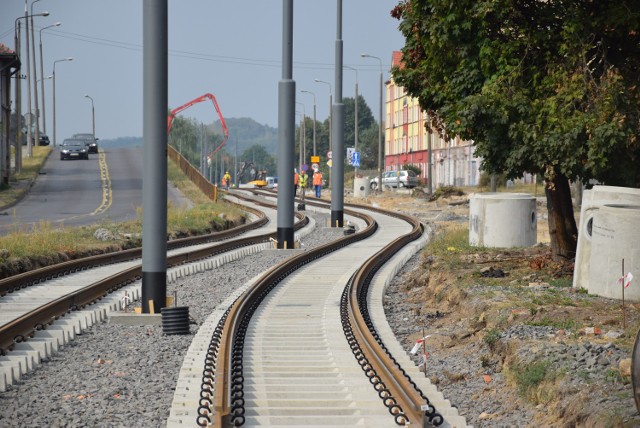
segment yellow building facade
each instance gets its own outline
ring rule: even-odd
[[[403,165],[414,165],[421,169],[420,178],[423,183],[427,183],[428,173],[429,144],[431,145],[433,188],[444,186],[474,186],[478,184],[479,178],[480,159],[474,157],[474,148],[472,142],[462,140],[458,137],[448,140],[443,139],[436,133],[427,132],[425,125],[427,121],[427,114],[420,107],[417,99],[407,95],[403,87],[397,86],[392,79],[386,81],[385,114],[384,128],[385,132],[384,163],[384,171],[401,170]],[[392,66],[399,66],[401,61],[401,52],[395,51],[392,58]]]

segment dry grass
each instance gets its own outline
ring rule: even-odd
[[[97,253],[139,245],[142,231],[142,208],[138,208],[138,217],[136,221],[122,222],[114,222],[105,220],[93,225],[77,227],[54,226],[48,222],[40,222],[27,231],[16,230],[4,236],[0,236],[0,262],[22,259],[41,259],[40,264],[48,264],[47,259],[54,263],[62,253],[68,257],[74,257],[89,253]],[[214,203],[195,186],[188,179],[173,163],[169,162],[168,169],[171,180],[190,200],[193,206],[189,208],[176,207],[169,203],[167,215],[167,237],[179,237],[206,233],[227,228],[230,224],[243,222],[243,212],[236,207],[224,202]],[[24,160],[22,173],[16,178],[22,180],[35,179],[51,150],[49,147],[34,147],[33,157]],[[16,202],[26,190],[24,186],[0,190],[0,204],[5,206]],[[114,239],[107,241],[101,241],[94,236],[95,229],[107,229]]]

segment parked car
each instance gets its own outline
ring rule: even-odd
[[[410,170],[401,170],[399,171],[388,171],[383,173],[382,178],[382,183],[384,187],[389,187],[412,188],[417,186],[419,182],[418,178],[414,171]],[[378,177],[374,177],[370,182],[370,187],[373,191],[378,188]]]
[[[60,160],[71,159],[82,159],[89,160],[89,150],[86,145],[85,140],[76,138],[69,139],[64,140],[60,149]]]
[[[73,138],[76,138],[84,140],[86,145],[87,145],[89,152],[90,153],[98,153],[98,142],[97,144],[98,139],[94,138],[93,134],[89,133],[78,133],[73,135]]]
[[[47,146],[50,144],[50,140],[48,136],[44,134],[40,134],[39,141],[39,145],[42,146]]]

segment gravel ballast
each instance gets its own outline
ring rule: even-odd
[[[199,325],[191,325],[191,335],[164,335],[160,325],[134,326],[111,324],[107,322],[95,325],[81,334],[36,370],[26,375],[6,392],[0,394],[0,427],[131,427],[136,426],[161,427],[166,425],[178,375],[185,354]],[[198,324],[204,321],[211,311],[222,302],[237,288],[256,276],[263,273],[287,257],[287,253],[265,251],[238,261],[230,262],[210,271],[181,278],[167,285],[168,295],[177,292],[178,306],[189,306],[189,315]],[[319,228],[300,240],[302,248],[311,248],[342,236],[342,229],[330,228]]]

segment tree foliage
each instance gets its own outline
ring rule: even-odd
[[[613,185],[638,186],[640,182],[640,148],[638,142],[640,103],[638,88],[640,64],[640,5],[638,1],[603,0],[597,1],[563,0],[406,0],[399,3],[390,13],[400,20],[400,28],[406,39],[402,66],[391,71],[395,81],[418,99],[422,108],[433,115],[429,126],[443,134],[456,134],[475,142],[477,155],[483,157],[483,170],[494,173],[504,172],[511,179],[525,172],[542,173],[547,183],[547,197],[554,215],[550,215],[550,226],[562,228],[559,238],[552,235],[552,247],[569,258],[575,249],[575,223],[571,225],[570,195],[564,186],[568,179],[594,180]],[[567,240],[558,247],[554,247],[554,239]]]

